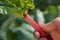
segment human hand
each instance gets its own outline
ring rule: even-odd
[[[49,23],[45,24],[39,23],[39,24],[41,27],[45,32],[49,32],[51,36],[53,39],[54,40],[60,40],[60,18],[56,18],[56,19]],[[40,33],[37,31],[35,31],[34,34],[35,38],[39,39],[40,40],[48,40],[45,38],[40,38]]]

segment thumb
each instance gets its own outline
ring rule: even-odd
[[[46,24],[39,22],[38,23],[42,29],[46,32],[47,32],[47,28]]]
[[[45,32],[50,32],[56,29],[53,24],[52,22],[46,24],[39,22],[38,23]]]
[[[48,24],[44,24],[40,22],[38,22],[38,23],[45,32],[49,32],[56,31],[57,28],[60,32],[60,17],[57,18],[51,22],[47,23]]]
[[[46,24],[45,23],[45,28],[46,28],[48,32],[52,32],[57,30],[58,31],[60,32],[60,17],[57,18],[53,20],[53,21]]]

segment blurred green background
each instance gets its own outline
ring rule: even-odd
[[[33,34],[34,30],[31,26],[31,25],[28,24],[23,18],[19,18],[8,14],[9,15],[2,15],[3,12],[4,14],[4,10],[3,9],[5,8],[0,7],[0,40],[38,40],[34,38]],[[29,10],[29,14],[36,22],[40,22],[47,23],[53,20],[57,17],[60,17],[60,0],[34,0],[35,8],[33,11],[29,9],[28,12]],[[5,2],[4,1],[6,0],[0,0],[0,6],[4,6],[2,5],[8,6],[6,5],[10,6]]]

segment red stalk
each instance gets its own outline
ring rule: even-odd
[[[48,40],[52,40],[51,37],[48,36],[41,27],[41,26],[36,23],[29,15],[28,13],[24,15],[24,18],[35,30],[40,32],[41,36],[42,37],[48,38],[46,39]]]

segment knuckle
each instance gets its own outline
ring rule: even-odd
[[[57,18],[51,23],[55,25],[60,24],[60,17]]]
[[[60,18],[56,18],[56,24],[60,24]]]
[[[59,17],[55,19],[56,22],[60,22],[60,17]]]

